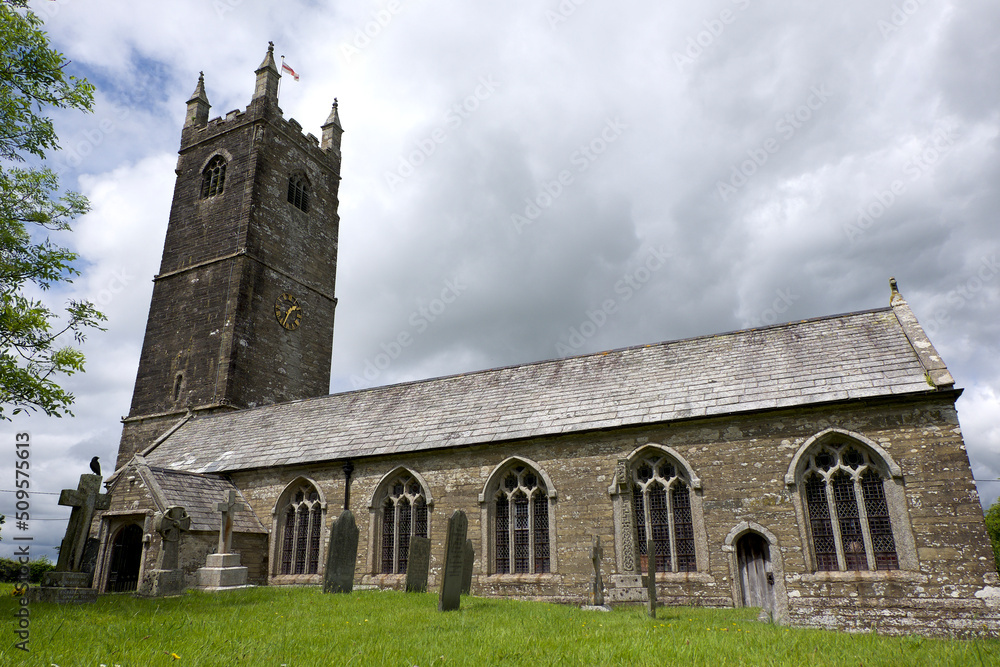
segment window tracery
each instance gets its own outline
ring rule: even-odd
[[[203,172],[201,191],[201,198],[208,198],[222,193],[224,189],[227,161],[222,155],[217,155],[208,162]]]
[[[279,574],[286,575],[318,574],[320,548],[323,523],[321,499],[317,490],[310,483],[302,482],[293,493],[288,494],[289,500],[280,511],[282,535]]]
[[[656,570],[661,572],[686,571],[696,571],[697,567],[690,485],[683,475],[679,466],[668,457],[657,452],[650,452],[634,462],[631,467],[632,502],[638,540],[636,547],[642,569],[646,572],[648,557],[648,540],[653,540],[656,557]]]
[[[381,504],[381,564],[380,571],[385,574],[406,574],[409,557],[409,547],[412,537],[428,537],[428,511],[427,496],[420,482],[412,475],[407,472],[402,472],[385,486],[386,494]]]
[[[834,441],[817,445],[808,453],[802,475],[804,500],[816,569],[822,571],[896,570],[899,566],[890,510],[885,491],[885,479],[874,457],[866,448],[849,441]]]
[[[549,530],[549,495],[544,482],[539,474],[527,465],[517,462],[502,474],[493,498],[495,508],[492,534],[494,550],[494,571],[499,574],[522,573],[546,573],[551,571],[551,560]]]

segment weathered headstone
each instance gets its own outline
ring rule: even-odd
[[[594,569],[593,596],[593,603],[596,607],[604,605],[603,586],[603,581],[601,571],[601,562],[603,555],[603,550],[600,541],[600,537],[595,535],[593,539],[593,543],[591,557]]]
[[[170,506],[165,513],[155,515],[154,528],[161,537],[160,555],[157,569],[151,572],[144,592],[153,596],[180,595],[184,590],[184,571],[178,568],[179,558],[179,548],[181,533],[190,529],[191,519],[182,506]]]
[[[648,612],[650,617],[655,619],[657,602],[656,597],[656,558],[655,543],[653,539],[647,540],[648,572],[647,586],[648,594],[648,601],[649,607]]]
[[[110,496],[100,493],[101,475],[83,474],[76,489],[63,489],[57,504],[73,508],[61,546],[55,570],[44,574],[40,587],[34,590],[33,599],[55,602],[89,602],[96,599],[97,591],[91,588],[93,576],[91,572],[83,571],[81,567],[93,517],[96,511],[108,509],[110,505]]]
[[[357,559],[359,532],[353,514],[350,510],[345,510],[332,525],[331,530],[323,588],[324,593],[351,593],[353,589],[354,577]]]
[[[406,592],[426,592],[428,587],[428,575],[430,556],[430,540],[425,537],[412,537],[410,543],[407,567]]]
[[[465,595],[471,594],[471,587],[475,554],[474,548],[471,539],[467,539],[464,546],[463,555],[462,588],[461,593]]]
[[[464,512],[460,510],[455,510],[449,519],[445,552],[445,559],[439,597],[439,611],[459,610],[463,573],[464,553],[467,536],[468,521]]]
[[[221,514],[221,519],[218,552],[207,556],[206,565],[197,571],[198,584],[200,588],[208,590],[220,590],[245,586],[247,581],[248,568],[241,565],[240,554],[231,552],[234,517],[235,513],[243,510],[247,507],[236,500],[236,490],[230,490],[226,501],[217,503],[217,509]]]

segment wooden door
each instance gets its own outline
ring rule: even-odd
[[[142,542],[143,532],[140,526],[132,524],[120,529],[113,540],[110,558],[109,574],[106,588],[106,592],[114,592],[135,591],[137,587],[142,556]]]
[[[752,607],[760,607],[771,615],[774,611],[774,589],[769,552],[769,546],[765,538],[756,533],[747,533],[737,542],[737,557],[739,569],[743,606]]]

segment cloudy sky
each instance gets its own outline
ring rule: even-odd
[[[823,4],[765,0],[651,0],[476,3],[402,0],[352,2],[224,0],[129,4],[100,0],[35,2],[56,47],[98,88],[94,114],[55,114],[62,150],[50,159],[65,186],[88,195],[93,208],[62,241],[80,253],[82,274],[68,290],[45,295],[56,305],[70,297],[93,299],[108,314],[107,330],[86,341],[87,372],[67,382],[77,397],[74,418],[21,417],[4,431],[30,430],[35,492],[73,488],[93,454],[112,465],[129,402],[168,215],[185,103],[203,69],[213,117],[247,105],[269,39],[301,77],[281,80],[280,107],[316,136],[336,96],[345,131],[332,392],[885,306],[892,275],[964,390],[958,408],[975,476],[983,480],[1000,478],[1000,235],[998,231],[1000,7],[994,0],[849,0]],[[37,546],[58,544],[69,509],[56,506],[56,495],[32,497]],[[5,538],[13,533],[13,494],[0,493]],[[979,483],[984,503],[997,498],[1000,483]],[[0,462],[0,479],[13,480],[10,458]],[[405,332],[413,343],[397,351],[390,343]],[[458,296],[447,306],[438,300],[445,289]]]

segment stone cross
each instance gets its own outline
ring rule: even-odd
[[[323,588],[324,593],[352,593],[357,559],[359,532],[353,514],[350,510],[345,510],[333,523],[331,527],[326,566],[324,573]]]
[[[428,585],[428,573],[430,554],[430,539],[423,537],[414,536],[411,540],[407,565],[406,592],[426,592]]]
[[[634,572],[642,569],[637,567],[634,548],[635,542],[635,523],[633,519],[633,505],[632,488],[627,460],[621,459],[616,462],[616,479],[620,500],[621,520],[622,565],[625,572]]]
[[[190,529],[191,519],[184,508],[179,506],[170,506],[164,514],[157,514],[153,528],[160,534],[162,542],[161,547],[160,565],[158,569],[163,570],[174,570],[178,568],[179,554],[179,542],[181,533]]]
[[[441,578],[441,585],[439,597],[439,611],[459,610],[460,606],[460,600],[464,563],[464,553],[467,536],[468,521],[464,512],[460,510],[455,510],[449,520],[448,524],[444,566]]]
[[[80,477],[78,489],[63,489],[58,500],[59,505],[73,507],[64,538],[61,544],[58,561],[56,567],[56,572],[79,572],[91,524],[95,511],[108,509],[110,505],[110,495],[100,493],[101,475],[85,474]]]
[[[223,554],[227,554],[231,552],[232,537],[233,529],[233,519],[236,512],[244,510],[246,506],[236,500],[236,492],[230,489],[227,501],[218,503],[216,509],[222,513],[222,518],[219,538],[218,553]]]
[[[593,543],[591,557],[594,569],[593,596],[593,604],[596,606],[604,606],[603,589],[603,581],[601,571],[601,562],[603,555],[603,549],[600,542],[600,537],[595,535],[593,539]]]
[[[655,541],[651,539],[647,541],[648,571],[647,587],[649,602],[649,606],[648,613],[651,618],[656,618],[656,608],[657,604],[655,583],[656,579],[656,548]]]

